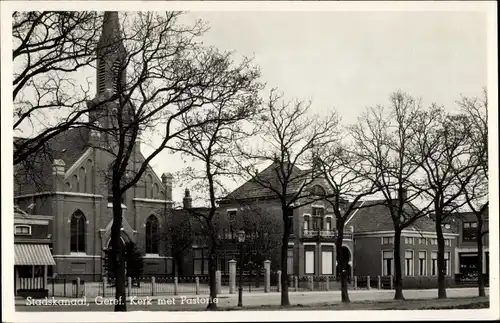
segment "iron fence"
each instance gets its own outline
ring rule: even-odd
[[[85,280],[80,279],[78,284],[78,279],[70,279],[66,277],[58,277],[54,278],[47,278],[47,284],[48,296],[61,297],[70,297],[74,298],[81,297],[87,294],[86,291],[87,284],[86,284]]]
[[[210,291],[209,276],[176,277],[168,276],[145,276],[136,279],[128,278],[125,283],[125,292],[127,296],[204,295],[208,295]],[[49,296],[64,297],[79,297],[83,296],[92,297],[100,296],[107,297],[113,297],[116,292],[115,280],[111,279],[103,279],[99,281],[85,281],[85,279],[74,279],[60,276],[53,278],[48,278],[46,288]],[[341,285],[337,276],[298,276],[286,275],[289,292],[332,291],[341,290]],[[270,288],[266,290],[265,275],[248,274],[243,276],[242,282],[243,292],[247,293],[264,292],[276,293],[281,291],[280,275],[273,271],[270,275]],[[403,277],[403,289],[437,288],[437,277],[424,276],[420,277]],[[374,276],[369,279],[371,289],[390,289],[395,287],[395,276]],[[466,287],[477,286],[477,280],[461,282],[454,279],[456,277],[446,276],[446,287]],[[348,285],[349,289],[368,289],[368,281],[367,276],[357,276]],[[218,291],[219,295],[229,294],[229,276],[222,276]],[[18,289],[33,287],[35,283],[26,281],[19,282]],[[235,293],[237,293],[239,286],[239,276],[236,274]],[[80,285],[76,285],[79,280]]]

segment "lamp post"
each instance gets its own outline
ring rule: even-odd
[[[239,253],[240,260],[239,271],[239,280],[238,301],[238,307],[242,307],[242,292],[243,288],[242,285],[242,281],[243,273],[242,275],[243,259],[243,254],[242,250],[243,248],[243,244],[245,240],[245,231],[241,229],[238,233]]]

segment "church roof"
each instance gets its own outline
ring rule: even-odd
[[[56,159],[64,160],[66,170],[73,165],[78,159],[89,147],[89,129],[83,128],[70,129],[48,140],[44,147],[35,153],[31,155],[23,162],[15,167],[15,195],[19,195],[52,190],[52,173],[53,161]],[[22,140],[18,138],[14,140]]]

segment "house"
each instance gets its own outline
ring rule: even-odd
[[[333,210],[326,200],[319,198],[310,203],[306,203],[293,209],[288,216],[291,221],[287,258],[288,275],[303,276],[335,275],[337,271],[337,265],[335,245],[336,232]],[[257,175],[259,180],[251,179],[229,194],[219,202],[220,212],[225,213],[227,218],[234,218],[241,215],[247,218],[263,216],[278,222],[269,229],[279,228],[275,235],[281,238],[282,218],[281,204],[275,193],[269,187],[263,187],[261,183],[268,183],[271,187],[276,187],[279,179],[276,170],[277,164],[273,163]],[[350,267],[350,274],[352,274],[354,253],[353,234],[352,226],[345,231],[343,250]],[[287,190],[292,194],[296,194],[302,185],[303,181],[300,177],[301,172],[307,172],[293,166],[291,173],[297,180],[291,182]],[[317,192],[317,196],[325,195],[327,190],[324,182],[317,180],[307,186],[303,192],[312,191]],[[269,256],[272,270],[279,269],[281,241],[278,241],[277,246]]]
[[[29,214],[16,206],[14,208],[14,287],[15,295],[21,294],[35,290],[46,290],[47,286],[47,279],[52,273],[52,267],[56,264],[51,253],[51,226],[52,216]]]
[[[369,276],[373,277],[395,275],[394,268],[394,229],[388,206],[384,200],[361,201],[360,206],[348,220],[346,224],[354,227],[355,259],[354,257],[355,275],[360,276]],[[437,262],[437,235],[435,229],[435,222],[430,218],[426,216],[417,219],[412,225],[402,231],[401,240],[401,253],[402,271],[405,281],[410,281],[414,278],[437,277],[438,273]],[[453,264],[455,260],[455,250],[457,242],[457,234],[443,227],[445,242],[445,252],[446,276],[453,276]],[[416,208],[412,205],[406,205],[408,212],[415,212]]]
[[[87,128],[72,128],[56,136],[47,142],[42,149],[28,158],[25,162],[15,167],[14,199],[16,205],[25,210],[29,207],[34,214],[50,214],[50,221],[45,219],[50,237],[45,237],[52,248],[52,256],[55,260],[54,273],[71,277],[80,277],[88,281],[100,279],[103,268],[104,250],[109,247],[112,221],[111,187],[109,177],[110,165],[113,159],[111,153],[105,149],[99,149],[103,143],[113,147],[111,143],[104,141],[106,134],[99,134]],[[158,210],[172,207],[172,174],[163,174],[160,178],[149,166],[138,183],[127,191],[122,198],[122,209],[123,215],[122,242],[134,242],[145,256],[145,274],[167,273],[170,258],[156,237],[162,229],[164,220],[156,214]],[[116,83],[124,79],[125,75],[117,75],[121,70],[116,68],[116,62],[123,61],[125,54],[123,44],[119,41],[120,29],[117,12],[105,12],[103,28],[97,52],[96,86],[96,97],[88,105],[97,103],[116,91]],[[89,119],[104,124],[109,124],[117,118],[116,111],[111,101],[90,112]],[[140,141],[136,141],[131,158],[130,171],[136,170],[145,159],[141,152]],[[110,44],[119,44],[117,50],[105,53],[99,50]]]
[[[458,234],[457,243],[455,250],[454,274],[466,277],[466,279],[477,279],[477,265],[478,253],[476,237],[476,233],[478,222],[474,212],[460,212],[449,217],[444,225],[447,228]],[[483,227],[482,231],[484,232],[483,239],[483,268],[482,273],[488,275],[489,273],[489,236],[488,232],[489,224],[489,210],[487,209],[484,214]]]
[[[182,208],[172,208],[158,211],[158,215],[166,219],[166,229],[162,231],[160,239],[164,245],[168,246],[172,260],[173,272],[179,277],[202,276],[208,276],[209,243],[205,222],[201,217],[209,215],[210,208],[204,207],[192,207],[192,199],[190,195],[190,191],[186,188]],[[256,237],[267,235],[262,231],[269,231],[265,221],[261,223],[257,217],[261,230],[253,230],[257,221],[245,221],[241,218],[237,219],[239,224],[237,229],[233,218],[229,218],[222,208],[217,208],[212,221],[216,235],[216,266],[223,276],[229,275],[229,261],[240,259],[240,247],[237,235],[240,228],[246,229],[244,250],[242,254],[245,258],[245,265],[255,262],[262,264],[271,253],[268,249],[270,241],[276,241],[268,236],[264,240]],[[251,269],[246,265],[245,271]]]

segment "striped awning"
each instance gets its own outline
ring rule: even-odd
[[[53,258],[48,245],[44,244],[15,244],[15,260],[14,265],[26,265],[30,266],[41,265],[50,265],[54,266],[55,262]]]

